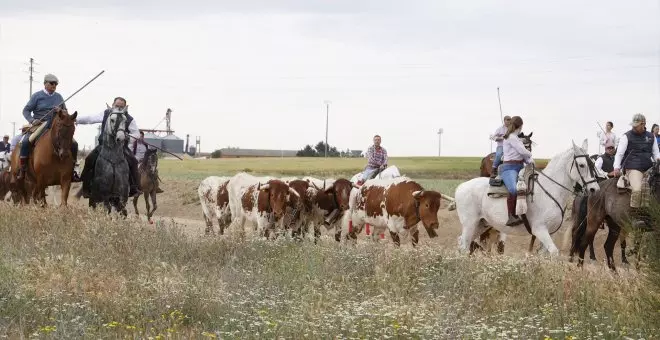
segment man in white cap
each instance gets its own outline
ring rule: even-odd
[[[622,168],[629,181],[631,189],[631,200],[630,198],[631,215],[634,219],[634,225],[639,226],[645,224],[643,218],[645,215],[641,206],[641,192],[644,173],[653,166],[653,160],[660,161],[660,153],[656,139],[651,132],[646,131],[646,120],[644,114],[638,113],[634,115],[631,123],[632,129],[627,132],[620,137],[614,162],[614,168],[613,172],[614,176],[620,176]]]
[[[32,127],[41,124],[47,124],[42,131],[42,135],[50,127],[54,114],[62,110],[67,110],[63,97],[55,91],[59,82],[56,76],[47,73],[44,78],[44,89],[34,93],[24,108],[23,115]],[[27,161],[30,149],[30,143],[29,141],[30,133],[24,133],[19,156],[20,168],[16,177],[21,180],[27,170]],[[78,145],[74,139],[71,147],[73,162],[72,167],[74,167],[77,159]],[[80,180],[74,170],[72,182],[79,182]]]
[[[0,152],[6,151],[4,152],[9,152],[10,148],[9,139],[9,135],[4,135],[3,139],[0,143]]]

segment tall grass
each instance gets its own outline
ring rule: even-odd
[[[472,257],[428,246],[394,248],[389,244],[360,243],[356,246],[337,245],[333,240],[325,239],[318,245],[280,240],[273,242],[235,237],[232,229],[227,237],[192,238],[175,226],[146,227],[133,221],[113,221],[102,215],[74,209],[66,211],[3,208],[0,213],[0,334],[8,337],[93,338],[107,337],[252,338],[497,338],[591,338],[650,337],[660,332],[658,313],[652,304],[658,293],[641,273],[621,271],[621,275],[613,275],[605,269],[576,269],[574,264],[540,258],[492,257]]]

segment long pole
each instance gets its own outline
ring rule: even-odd
[[[500,91],[499,87],[497,87],[497,91],[499,107],[501,119],[502,124],[503,122],[503,116],[501,103],[500,96]]]
[[[326,125],[325,144],[325,150],[324,157],[327,158],[328,150],[328,131],[329,113],[329,101],[326,101]]]
[[[34,59],[32,58],[30,58],[30,64],[29,73],[30,71],[29,80],[29,94],[28,99],[31,98],[32,94],[33,73],[34,69],[33,67]]]

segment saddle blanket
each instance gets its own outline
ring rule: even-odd
[[[500,176],[501,171],[498,171],[498,175],[495,179],[490,181],[491,186],[490,184],[487,194],[490,197],[496,198],[508,196],[508,189],[504,186]],[[517,188],[517,195],[526,195],[527,191],[527,184],[530,177],[534,172],[532,164],[527,164],[523,170],[519,172]]]

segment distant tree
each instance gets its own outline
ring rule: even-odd
[[[213,151],[211,154],[211,158],[221,158],[222,152],[221,154],[221,150],[218,149],[218,150]]]
[[[318,157],[318,155],[311,145],[307,144],[303,149],[298,151],[296,155],[296,156],[301,157]]]
[[[325,157],[325,144],[322,140],[313,147],[308,144],[301,150],[297,152],[296,156],[301,157]],[[330,146],[328,149],[328,157],[341,157],[341,154],[336,147]]]

